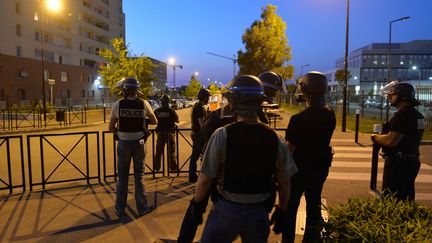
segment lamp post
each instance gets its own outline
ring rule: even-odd
[[[181,69],[184,67],[181,65],[176,65],[175,62],[176,62],[174,58],[170,58],[168,62],[171,67],[172,65],[173,71],[173,82],[174,94],[178,93],[176,91],[176,69],[177,67]]]
[[[41,31],[41,35],[40,39],[41,43],[41,56],[42,78],[42,97],[43,115],[44,123],[46,127],[46,101],[45,80],[45,65],[44,48],[44,44],[45,40],[44,35],[44,19],[45,9],[52,11],[58,11],[61,9],[61,5],[59,0],[42,0],[39,2],[40,6],[40,13]]]
[[[349,8],[350,4],[349,0],[346,0],[346,28],[345,45],[344,66],[344,78],[343,95],[343,99],[342,120],[342,132],[346,132],[346,119],[347,93],[347,86],[348,79],[347,75],[348,71],[348,53],[349,33]]]
[[[306,65],[302,65],[301,70],[301,75],[303,78],[304,72],[304,68],[310,66],[310,64],[304,64]]]
[[[387,83],[390,83],[391,81],[391,61],[392,49],[391,45],[392,41],[391,36],[392,38],[392,24],[396,22],[402,21],[410,19],[410,16],[406,16],[401,18],[393,20],[389,22],[389,34],[388,49],[388,53],[387,72]],[[388,121],[389,115],[389,102],[387,98],[386,115],[386,121]]]

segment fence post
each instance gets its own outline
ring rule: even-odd
[[[360,110],[358,109],[356,109],[356,117],[355,132],[355,143],[358,143],[359,126],[359,124]]]
[[[372,159],[371,171],[370,188],[371,190],[376,191],[377,178],[378,166],[378,158],[380,147],[379,145],[375,144],[373,144]],[[379,124],[374,124],[373,127],[373,133],[375,134],[379,134],[381,129],[381,125]]]

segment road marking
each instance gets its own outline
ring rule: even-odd
[[[366,158],[370,159],[372,158],[372,154],[367,154],[351,153],[338,153],[336,152],[333,156],[333,158],[351,158],[355,159],[360,158]]]
[[[367,147],[351,146],[353,147],[347,146],[333,146],[333,148],[336,152],[339,151],[357,151],[370,152],[371,154],[372,150],[372,147]]]

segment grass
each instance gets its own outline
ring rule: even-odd
[[[377,118],[372,118],[360,117],[359,132],[362,133],[372,133],[373,131],[373,125],[376,124],[382,124],[381,120]],[[348,130],[356,131],[355,130],[355,115],[347,115],[346,126]],[[294,114],[304,109],[304,106],[294,106],[282,105],[282,108],[288,111],[289,113]],[[430,130],[424,132],[424,134],[422,140],[432,140],[432,131]],[[337,126],[340,127],[341,125],[341,115],[337,115]]]

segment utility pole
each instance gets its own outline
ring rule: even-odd
[[[235,55],[233,55],[234,58],[229,57],[213,53],[209,52],[206,52],[207,54],[215,56],[226,59],[233,61],[233,77],[237,76],[236,75],[236,67],[237,59],[235,59]]]

